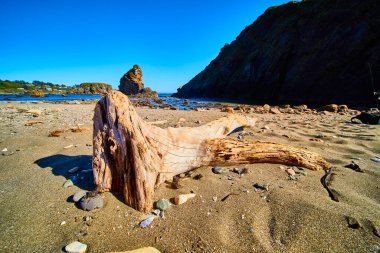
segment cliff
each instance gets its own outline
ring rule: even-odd
[[[123,93],[130,96],[143,97],[158,97],[158,93],[154,91],[149,88],[145,88],[142,79],[143,77],[141,68],[137,65],[135,64],[132,69],[131,69],[126,73],[123,76],[120,80],[119,90]]]
[[[200,73],[178,90],[174,96],[187,98],[192,97],[212,97],[232,99],[254,103],[295,103],[320,104],[336,103],[353,104],[371,104],[374,99],[374,91],[380,91],[380,3],[376,0],[308,0],[300,2],[292,2],[276,7],[271,7],[251,25],[245,28],[237,38],[229,45],[224,46],[217,57]]]

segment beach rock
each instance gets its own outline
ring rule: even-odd
[[[36,91],[36,90],[32,92],[31,95],[33,97],[45,97],[45,93],[41,91]]]
[[[73,174],[74,173],[78,172],[79,168],[79,166],[76,166],[68,170],[68,172]]]
[[[259,189],[267,191],[269,190],[269,184],[265,183],[255,183],[253,186],[258,189]]]
[[[73,186],[74,185],[72,180],[70,179],[69,179],[65,181],[63,185],[63,187],[67,188]]]
[[[175,176],[174,175],[173,180],[171,183],[171,187],[174,189],[178,189],[182,188],[182,185],[180,183],[180,178],[179,176]]]
[[[351,228],[357,229],[362,227],[358,220],[356,218],[349,216],[346,217],[348,225]]]
[[[380,157],[373,157],[375,158],[370,158],[371,161],[378,163],[380,163]]]
[[[372,92],[380,89],[380,82],[375,81],[372,88],[368,69],[372,69],[374,80],[379,77],[380,52],[377,41],[380,35],[380,29],[372,29],[368,24],[378,24],[379,9],[373,0],[352,0],[342,1],[319,0],[315,1],[293,1],[281,5],[268,8],[253,24],[247,26],[234,41],[224,46],[214,60],[186,84],[179,88],[173,96],[186,98],[193,97],[205,97],[228,98],[243,101],[256,101],[280,104],[284,103],[327,104],[333,103],[356,104],[372,104],[376,103]]]
[[[226,172],[227,170],[221,167],[213,167],[212,170],[213,173],[216,174],[221,174]]]
[[[125,94],[128,95],[138,95],[138,97],[149,97],[158,98],[158,93],[154,91],[149,88],[145,88],[143,82],[143,77],[141,68],[137,65],[135,64],[132,69],[129,70],[120,80],[119,90]]]
[[[271,108],[270,105],[266,104],[264,106],[263,104],[263,108],[262,106],[264,112],[267,113],[269,112]]]
[[[243,175],[248,173],[248,169],[246,168],[233,168],[232,171],[233,172],[239,175]]]
[[[25,112],[32,114],[33,117],[37,117],[41,115],[42,111],[37,109],[30,109],[32,110],[28,110]]]
[[[78,202],[82,197],[86,196],[87,192],[85,191],[80,191],[76,192],[73,196],[73,200],[74,202]]]
[[[280,110],[277,108],[272,108],[274,107],[270,108],[270,113],[275,114],[281,114]]]
[[[188,201],[190,199],[195,197],[197,195],[192,193],[190,194],[183,194],[179,195],[174,198],[174,203],[175,205],[179,205],[184,203]]]
[[[104,201],[102,196],[98,195],[93,196],[93,194],[91,193],[87,193],[86,196],[83,197],[77,202],[79,207],[83,210],[87,211],[91,211],[95,209],[102,208],[104,204]]]
[[[221,111],[224,112],[230,113],[234,113],[234,109],[231,107],[224,107],[224,109],[223,107]]]
[[[158,209],[154,209],[156,210],[152,210],[150,213],[156,216],[159,216],[161,211]]]
[[[87,245],[79,242],[77,241],[71,243],[65,247],[65,251],[71,253],[82,253],[86,252],[87,248]]]
[[[338,112],[339,107],[338,106],[337,104],[328,104],[330,105],[326,105],[322,107],[322,110],[330,112],[334,112],[334,113]]]
[[[217,202],[218,198],[219,197],[215,196],[211,198],[213,199],[212,200],[215,202]]]
[[[319,138],[311,138],[310,141],[323,143],[323,140]]]
[[[150,217],[141,221],[139,224],[140,228],[145,228],[150,226],[155,218],[156,217],[151,216],[153,217]]]
[[[296,172],[292,169],[290,168],[286,170],[287,174],[290,175],[295,176],[296,174]]]
[[[170,206],[171,205],[169,201],[170,200],[168,200],[164,198],[163,198],[159,200],[155,203],[156,208],[161,209],[159,210],[163,211],[167,210]]]
[[[349,109],[347,105],[339,105],[338,112],[348,113],[349,111]]]

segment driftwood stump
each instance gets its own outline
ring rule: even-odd
[[[211,122],[203,126],[191,128],[187,127],[163,129],[143,121],[137,114],[127,96],[117,91],[111,91],[108,95],[102,98],[96,105],[94,119],[93,146],[94,150],[93,159],[93,169],[97,190],[101,192],[108,191],[118,192],[122,195],[126,204],[140,211],[147,212],[153,207],[154,189],[166,180],[178,174],[192,170],[201,166],[212,165],[229,165],[259,163],[275,163],[300,166],[313,170],[327,169],[331,166],[319,155],[311,152],[280,144],[256,141],[252,142],[223,139],[238,127],[253,126],[256,120],[247,116],[235,114]]]

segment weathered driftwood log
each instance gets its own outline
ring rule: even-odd
[[[313,170],[327,169],[331,166],[319,155],[311,152],[280,144],[265,142],[243,142],[223,138],[239,127],[254,126],[255,119],[242,115],[235,114],[222,118],[199,127],[190,128],[188,127],[163,129],[143,121],[137,114],[127,96],[117,91],[112,91],[99,101],[95,109],[94,122],[94,147],[93,166],[95,181],[98,192],[113,191],[122,194],[125,203],[140,211],[148,211],[153,207],[154,190],[156,186],[178,174],[206,165],[228,165],[266,162],[300,166]]]

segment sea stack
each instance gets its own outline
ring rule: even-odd
[[[144,97],[158,97],[158,92],[154,91],[149,88],[145,88],[144,85],[142,77],[143,77],[141,68],[136,64],[135,64],[132,69],[131,69],[126,73],[123,76],[120,80],[119,90],[123,93],[129,96]]]

